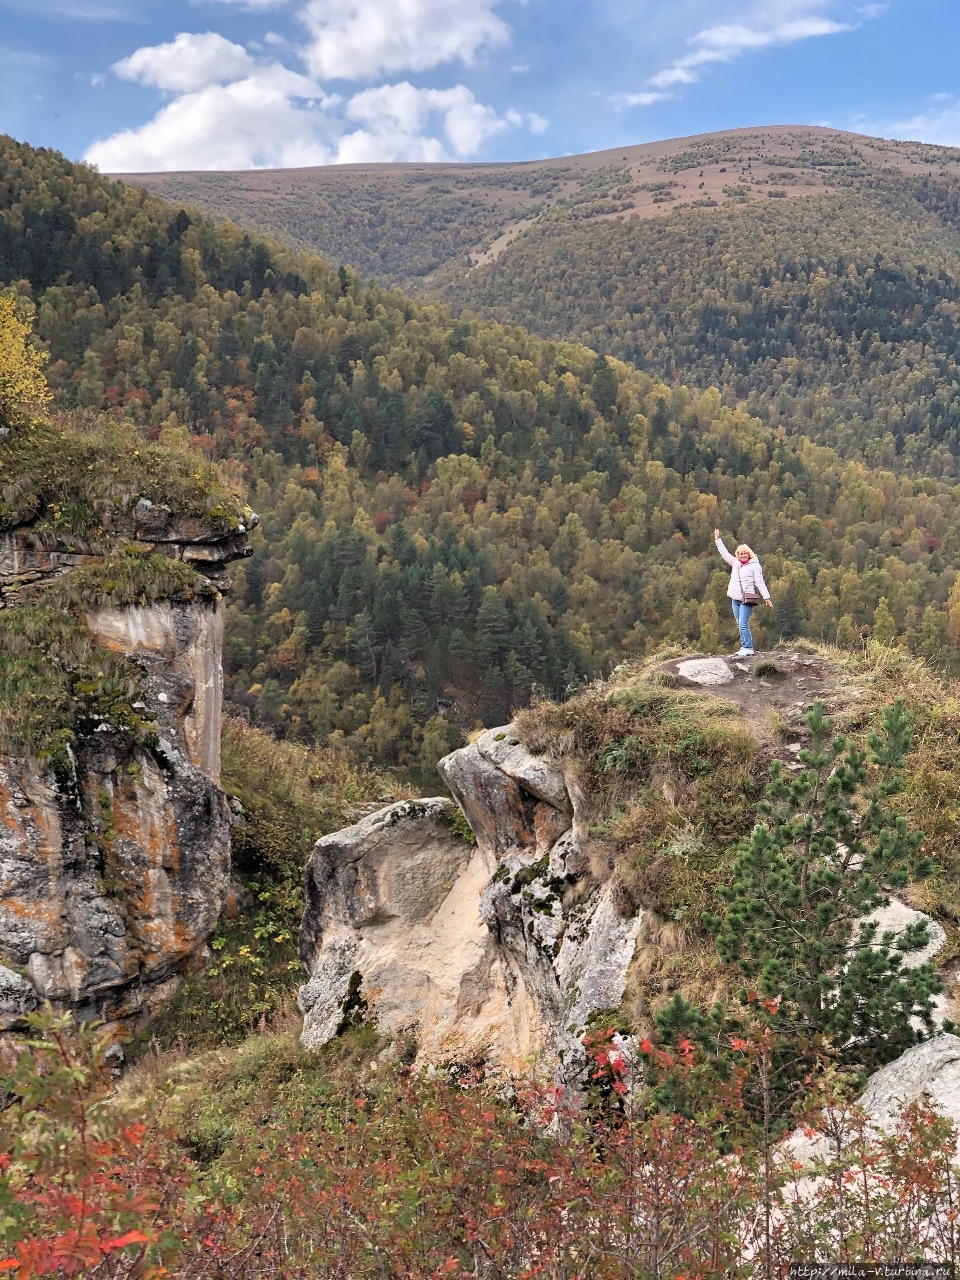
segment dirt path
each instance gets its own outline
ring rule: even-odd
[[[820,657],[800,650],[781,649],[756,653],[752,659],[695,655],[663,663],[656,669],[667,674],[679,689],[698,690],[737,704],[754,733],[767,761],[780,760],[789,772],[800,772],[803,766],[798,757],[801,749],[809,744],[809,731],[802,720],[814,701],[821,698],[830,714],[849,707],[867,692],[849,675]],[[938,973],[946,990],[935,999],[936,1018],[960,1019],[960,1002],[957,995],[960,976],[960,957],[940,967]],[[890,894],[893,908],[914,910],[907,893]],[[945,939],[940,926],[931,922],[931,929]]]
[[[822,699],[828,711],[836,711],[865,694],[849,676],[818,656],[794,649],[779,649],[757,653],[750,659],[693,655],[663,663],[658,669],[670,676],[678,688],[701,691],[737,703],[766,755],[784,761],[788,768],[798,770],[797,753],[810,737],[803,718],[815,700]]]

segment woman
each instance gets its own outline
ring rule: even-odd
[[[714,536],[716,547],[722,557],[731,567],[731,575],[727,591],[740,634],[741,646],[736,657],[753,656],[753,641],[750,625],[751,611],[762,598],[767,606],[773,608],[773,603],[764,580],[760,562],[750,547],[744,544],[738,546],[734,555],[730,554],[722,540],[719,529],[714,529]]]

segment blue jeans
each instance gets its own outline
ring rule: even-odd
[[[744,603],[738,600],[732,600],[732,610],[739,629],[741,647],[753,651],[753,640],[750,625],[750,616],[754,605]]]

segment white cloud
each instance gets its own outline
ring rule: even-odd
[[[704,69],[714,64],[729,63],[746,54],[809,39],[823,37],[853,30],[864,21],[880,16],[888,7],[883,4],[866,4],[854,9],[844,8],[835,0],[759,0],[751,6],[745,6],[737,20],[719,23],[702,29],[687,39],[689,50],[646,80],[651,91],[617,95],[610,99],[615,106],[649,106],[668,97],[663,91],[700,82]]]
[[[180,33],[169,43],[141,48],[112,67],[115,73],[122,78],[174,92],[188,92],[210,85],[239,79],[253,70],[256,64],[244,48],[213,32],[198,34]]]
[[[334,155],[325,137],[331,130],[326,112],[337,100],[324,97],[317,85],[275,64],[228,85],[210,84],[196,91],[183,94],[163,108],[152,121],[137,129],[126,129],[90,147],[84,158],[106,172],[135,172],[186,169],[222,170],[282,166],[303,166],[329,163]]]
[[[509,39],[509,28],[492,10],[498,0],[308,0],[302,15],[311,39],[304,53],[311,73],[323,79],[363,79],[403,71],[422,71],[451,61],[471,62],[480,52],[503,45]]]
[[[548,129],[548,120],[537,112],[499,114],[462,84],[443,88],[417,87],[405,80],[364,88],[345,98],[325,93],[323,83],[339,79],[363,79],[398,70],[421,71],[454,60],[469,61],[509,39],[509,29],[492,10],[499,0],[298,0],[307,35],[297,45],[271,32],[244,47],[215,32],[181,33],[168,43],[140,48],[111,68],[117,76],[174,95],[145,126],[121,131],[92,145],[85,158],[109,173],[186,169],[234,169],[352,162],[446,160],[474,155],[489,138],[509,127],[524,127],[536,136]],[[219,3],[266,10],[282,0],[212,0]],[[309,72],[301,75],[283,64],[296,56]]]
[[[211,33],[199,36],[182,34],[169,44],[142,48],[113,68],[118,75],[179,94],[142,127],[124,130],[90,146],[85,158],[105,172],[236,169],[393,161],[437,161],[474,154],[491,136],[516,123],[540,134],[548,122],[536,113],[502,118],[462,84],[446,89],[417,88],[405,81],[362,90],[346,100],[326,93],[315,80],[294,72],[277,62],[257,62],[245,49]]]
[[[505,117],[506,122],[514,127],[521,127],[525,125],[533,135],[542,135],[549,126],[549,120],[535,112],[524,114],[512,108],[506,112]]]
[[[478,102],[470,90],[461,84],[448,90],[419,89],[406,82],[364,90],[349,100],[345,113],[346,118],[365,127],[343,136],[336,158],[342,162],[361,162],[420,159],[433,161],[448,158],[441,139],[423,134],[428,121],[437,117],[442,132],[457,156],[474,153],[486,139],[506,127],[506,123],[490,108]]]
[[[669,99],[670,95],[666,93],[653,91],[643,91],[643,92],[613,95],[610,99],[613,106],[618,109],[630,108],[640,106],[646,107]]]
[[[876,131],[884,136],[905,140],[947,146],[960,146],[960,100],[953,99],[950,103],[919,113],[908,119],[885,126]],[[942,102],[945,95],[937,94],[935,98]]]

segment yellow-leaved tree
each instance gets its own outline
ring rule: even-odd
[[[49,404],[50,394],[42,369],[49,357],[29,344],[30,326],[18,314],[16,298],[3,294],[0,298],[0,429],[14,429],[26,424]]]

